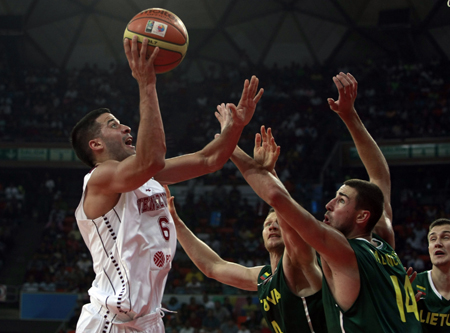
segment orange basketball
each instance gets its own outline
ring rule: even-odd
[[[184,58],[188,48],[189,40],[187,29],[178,16],[167,10],[159,8],[150,8],[139,13],[133,17],[126,27],[124,34],[124,39],[132,39],[134,35],[138,35],[138,48],[141,49],[142,43],[144,37],[148,38],[148,50],[147,59],[155,47],[159,47],[160,50],[154,64],[156,73],[164,73],[173,69],[179,65]]]

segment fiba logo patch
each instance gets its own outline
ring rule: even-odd
[[[166,27],[162,24],[161,24],[157,27],[158,31],[158,32],[163,33],[164,32]]]
[[[155,253],[153,257],[153,260],[156,266],[160,268],[163,267],[163,266],[165,262],[165,256],[163,252],[161,251],[159,251]]]

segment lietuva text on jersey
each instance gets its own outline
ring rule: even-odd
[[[436,313],[429,312],[421,310],[419,311],[420,321],[421,323],[425,323],[434,326],[438,326],[443,327],[447,326],[450,331],[450,314]]]
[[[138,198],[137,202],[139,209],[140,214],[144,213],[148,211],[153,211],[158,210],[162,208],[167,207],[167,201],[166,194],[164,193],[156,193],[156,194],[143,198]]]
[[[260,299],[260,303],[262,303],[265,311],[269,311],[270,310],[270,306],[269,302],[273,304],[274,305],[276,305],[281,297],[281,295],[275,288],[270,291],[271,297],[267,296],[266,299]]]

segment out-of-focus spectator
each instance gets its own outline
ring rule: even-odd
[[[219,300],[217,300],[213,303],[215,304],[213,312],[214,315],[221,323],[231,316],[230,312],[223,306]]]
[[[221,324],[220,328],[222,332],[223,333],[237,333],[239,329],[237,325],[234,320],[231,317]]]
[[[214,317],[214,313],[212,309],[208,310],[207,309],[207,313],[205,317],[203,318],[202,323],[202,328],[206,330],[204,331],[211,332],[217,332],[217,329],[219,329],[221,322],[215,315]]]
[[[36,280],[34,275],[30,274],[27,279],[27,281],[23,284],[22,289],[23,292],[38,292],[39,290],[39,284]]]
[[[214,309],[215,306],[214,301],[212,301],[209,297],[207,293],[204,293],[202,299],[204,305],[207,310]]]
[[[51,275],[47,273],[47,275],[46,273],[43,280],[39,285],[39,290],[45,292],[55,292],[56,290],[56,285],[53,281]]]
[[[188,293],[193,294],[197,294],[201,293],[203,288],[203,284],[199,281],[198,280],[196,276],[193,276],[189,282],[187,282],[186,287],[187,294]]]

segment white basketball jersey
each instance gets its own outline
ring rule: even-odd
[[[106,214],[95,219],[87,219],[83,207],[86,186],[95,169],[84,177],[83,193],[80,203],[75,213],[78,225],[83,238],[92,255],[94,272],[96,276],[89,291],[91,303],[99,305],[105,312],[111,323],[120,323],[160,311],[161,303],[167,278],[176,249],[176,230],[168,208],[166,195],[163,187],[156,181],[152,179],[136,190],[122,194],[116,206]]]

